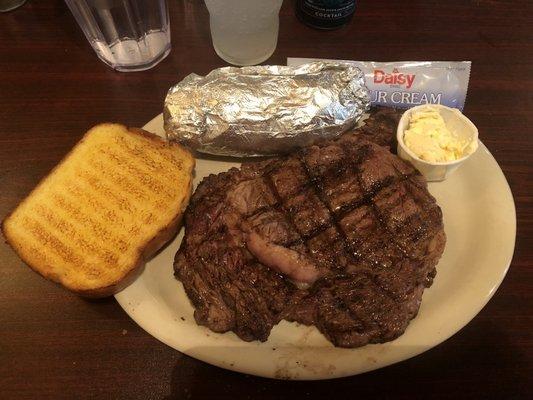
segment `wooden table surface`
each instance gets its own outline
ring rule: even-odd
[[[473,60],[472,70],[465,112],[479,128],[480,136],[500,164],[511,186],[517,209],[518,231],[514,258],[507,277],[489,304],[464,329],[441,345],[410,360],[363,375],[329,381],[292,382],[263,379],[219,369],[186,356],[162,344],[138,327],[112,298],[96,301],[85,301],[48,282],[26,267],[6,244],[0,243],[0,399],[89,398],[151,399],[190,398],[241,398],[254,399],[351,397],[360,398],[525,398],[533,392],[533,299],[533,179],[533,7],[531,1],[465,0],[434,1],[360,0],[353,23],[342,29],[325,33],[303,26],[294,16],[292,0],[285,0],[280,16],[279,47],[267,63],[284,64],[287,56],[371,60]],[[207,12],[202,2],[170,0],[173,49],[169,57],[152,70],[138,73],[116,73],[98,60],[62,0],[42,1],[30,0],[21,9],[0,16],[0,218],[4,218],[94,123],[115,120],[139,127],[162,111],[162,103],[168,88],[191,72],[202,74],[226,64],[217,57],[211,45]]]

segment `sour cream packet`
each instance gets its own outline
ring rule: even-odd
[[[365,74],[365,85],[370,90],[371,104],[399,108],[409,108],[424,104],[439,104],[463,110],[466,98],[471,67],[471,61],[405,61],[385,62],[338,60],[322,60],[320,61],[345,62],[357,66]],[[287,58],[287,65],[294,66],[318,60],[310,58]]]

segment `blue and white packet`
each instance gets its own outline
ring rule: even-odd
[[[320,60],[324,61],[345,62],[357,66],[365,74],[365,84],[371,93],[371,104],[399,108],[409,108],[424,104],[440,104],[462,110],[465,104],[471,67],[471,61],[407,61],[385,62],[338,60]],[[318,60],[310,58],[287,58],[287,65],[294,66]]]

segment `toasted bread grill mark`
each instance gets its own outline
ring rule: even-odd
[[[157,147],[146,148],[138,143],[131,142],[120,136],[117,141],[123,148],[130,152],[130,154],[138,156],[139,155],[143,156],[143,162],[153,167],[154,171],[159,171],[161,166],[165,166],[170,162],[174,170],[179,171],[183,171],[185,167],[183,158],[183,154],[187,152],[182,149],[178,150],[168,143],[163,141],[159,142]],[[165,157],[161,156],[164,152]],[[147,140],[146,138],[142,138],[142,140]]]
[[[145,217],[143,221],[143,223],[148,225],[151,224],[155,223],[157,220],[157,216],[152,213],[148,213]]]
[[[105,206],[92,197],[82,193],[78,198],[75,190],[69,190],[62,195],[56,194],[51,195],[52,202],[64,213],[66,218],[77,222],[92,234],[103,242],[122,252],[126,251],[128,246],[126,233],[121,230],[117,229],[112,230],[108,219],[101,213],[96,210],[103,210]],[[78,204],[94,211],[90,214],[84,213],[83,208],[77,205]]]
[[[120,194],[123,195],[129,194],[135,200],[134,203],[143,205],[144,207],[148,202],[154,209],[163,209],[170,199],[166,197],[164,199],[154,195],[153,191],[138,184],[138,182],[128,174],[127,174],[120,170],[116,171],[117,167],[111,162],[102,160],[103,159],[96,160],[90,159],[88,165],[95,170],[105,171],[106,179],[110,180],[116,188],[120,188]],[[171,187],[174,185],[174,181],[169,180],[168,186]],[[119,208],[127,205],[123,202],[119,204]]]
[[[57,262],[58,259],[56,257],[52,257],[51,254],[45,251],[42,251],[43,247],[39,247],[36,242],[35,245],[29,244],[28,248],[30,253],[44,265],[44,269],[51,275],[60,276],[57,272],[52,271],[52,265],[54,265],[54,260]],[[28,243],[32,243],[31,238],[28,233],[27,239]]]
[[[103,204],[94,211],[96,215],[102,214],[103,219],[119,220],[122,221],[121,229],[128,229],[128,233],[137,235],[142,232],[142,229],[135,226],[131,227],[132,222],[129,218],[129,215],[136,214],[140,216],[141,220],[136,222],[141,222],[146,225],[157,223],[161,218],[149,210],[164,210],[168,208],[168,204],[173,202],[174,198],[162,197],[160,196],[157,202],[160,207],[156,207],[156,204],[149,204],[154,202],[153,198],[147,196],[136,201],[123,195],[130,192],[125,189],[122,191],[123,184],[119,182],[121,178],[111,179],[116,186],[107,185],[101,182],[99,186],[95,186],[95,179],[87,175],[87,182],[93,189],[97,191],[101,190],[108,195],[114,197],[113,205],[119,209],[112,208],[109,204]],[[147,193],[147,189],[143,192]]]
[[[131,199],[124,197],[122,193],[115,187],[105,183],[90,173],[83,171],[76,174],[82,178],[78,183],[87,185],[90,189],[85,193],[80,193],[75,197],[87,198],[89,203],[95,200],[90,197],[92,192],[100,193],[102,198],[112,199],[113,200],[105,203],[100,202],[97,207],[92,207],[92,211],[96,217],[100,216],[101,223],[107,225],[112,221],[115,228],[109,238],[117,237],[123,239],[122,244],[118,246],[121,251],[126,251],[129,246],[128,239],[131,235],[139,236],[143,231],[143,225],[139,227],[134,225],[142,222],[145,224],[157,222],[156,218],[151,217],[152,214],[146,209],[146,205],[141,202],[134,203]],[[172,200],[165,197],[163,201],[166,206],[162,209],[164,210]],[[143,219],[137,220],[131,219],[131,214],[138,215]]]
[[[116,202],[114,206],[125,213],[134,211],[130,205],[125,201],[112,195],[110,191],[105,193],[110,195],[107,197],[102,197],[105,201],[99,200],[97,195],[95,197],[95,187],[88,182],[82,179],[78,179],[76,183],[72,185],[66,184],[66,189],[64,194],[69,195],[73,203],[79,203],[85,207],[80,209],[83,214],[87,210],[91,210],[91,214],[96,217],[100,216],[99,222],[103,225],[110,225],[109,222],[114,222],[117,217],[116,210],[109,206],[110,201]],[[113,234],[118,234],[122,237],[127,237],[120,234],[120,229],[114,229]]]
[[[147,168],[149,173],[155,173],[169,184],[173,183],[175,178],[170,172],[167,166],[167,162],[171,162],[175,170],[183,170],[183,161],[176,157],[176,152],[166,144],[162,145],[163,151],[167,152],[166,156],[169,157],[164,158],[159,151],[136,145],[132,147],[129,142],[120,137],[116,139],[121,146],[121,151],[127,154],[133,158],[137,158],[139,156],[143,156],[143,166]]]
[[[90,167],[94,170],[105,172],[106,179],[112,183],[114,187],[118,189],[121,196],[129,195],[132,201],[139,203],[144,203],[151,200],[151,199],[146,190],[137,185],[134,179],[129,178],[129,176],[122,171],[112,170],[117,167],[111,163],[100,160],[89,160],[88,165]],[[124,211],[133,212],[131,208],[131,203],[127,204],[119,203],[118,207],[126,207]]]
[[[119,213],[120,210],[127,210],[134,214],[137,210],[130,201],[118,193],[115,188],[106,183],[93,173],[85,170],[77,172],[77,175],[80,179],[80,183],[85,183],[92,188],[92,192],[104,199],[106,199],[116,205],[116,209],[107,206],[98,210],[94,210],[95,212],[103,214],[108,220],[121,225],[128,223],[123,217],[124,213]]]
[[[83,260],[81,256],[75,252],[73,248],[65,244],[54,235],[48,231],[45,227],[34,218],[26,216],[22,220],[22,226],[29,235],[40,245],[46,247],[48,252],[54,254],[61,260],[67,263],[77,265],[83,265]]]
[[[189,200],[194,160],[188,152],[176,144],[169,144],[159,137],[144,131],[115,124],[101,124],[90,130],[68,155],[61,162],[3,222],[2,229],[8,242],[33,269],[48,278],[60,282],[68,288],[82,295],[100,297],[112,294],[125,286],[150,256],[175,234],[181,215]]]
[[[49,208],[43,204],[39,204],[34,207],[34,218],[51,231],[61,240],[66,242],[70,241],[74,242],[81,251],[93,254],[104,267],[109,267],[114,265],[118,265],[119,260],[116,254],[113,253],[111,249],[106,248],[106,245],[97,242],[96,238],[92,237],[89,239],[83,236],[83,231],[80,226],[76,226],[63,217],[60,213]]]
[[[155,182],[158,186],[172,185],[173,181],[172,177],[165,175],[165,172],[157,172],[146,163],[144,159],[142,164],[138,163],[134,166],[129,160],[130,157],[118,154],[110,149],[101,149],[100,152],[109,158],[105,159],[108,166],[124,172],[133,172],[136,174],[142,175],[150,179],[151,182]],[[154,174],[157,174],[157,182],[153,178]],[[159,168],[163,168],[162,164]],[[160,182],[163,181],[163,185]]]
[[[123,224],[128,223],[124,216],[133,214],[139,211],[135,204],[130,199],[122,197],[117,192],[115,186],[104,184],[97,186],[93,183],[98,182],[98,178],[87,177],[87,182],[96,192],[106,196],[107,202],[113,203],[112,207],[105,203],[99,202],[102,206],[95,210],[94,209],[95,214],[99,214],[108,221],[119,222]],[[90,193],[86,193],[86,195],[90,195]]]
[[[174,193],[166,184],[171,185],[175,183],[170,179],[165,185],[158,182],[159,178],[159,174],[156,181],[150,171],[144,171],[141,167],[134,165],[126,158],[110,152],[103,150],[102,153],[115,158],[121,169],[125,171],[130,176],[143,184],[148,189],[153,192],[160,194],[164,194],[169,199],[173,199]]]

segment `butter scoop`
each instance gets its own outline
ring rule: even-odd
[[[404,142],[409,149],[422,160],[434,163],[441,162],[455,161],[463,157],[472,142],[472,138],[462,139],[448,128],[442,116],[436,108],[429,106],[411,114],[408,128],[404,133]]]
[[[405,112],[399,122],[397,130],[397,136],[398,145],[397,152],[400,157],[412,163],[425,177],[429,181],[441,181],[454,171],[478,149],[478,131],[474,124],[457,109],[439,105],[422,105],[410,109]]]

